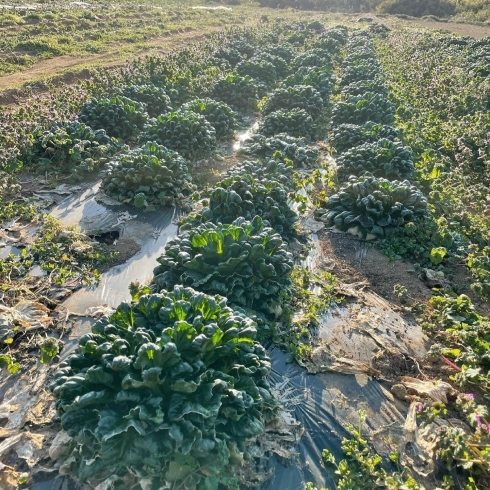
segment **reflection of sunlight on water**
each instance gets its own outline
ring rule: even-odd
[[[252,133],[257,130],[259,126],[257,121],[250,128],[245,131],[241,131],[237,132],[237,139],[234,143],[232,149],[233,147],[233,151],[238,151],[241,147],[242,143],[246,140],[250,138]]]

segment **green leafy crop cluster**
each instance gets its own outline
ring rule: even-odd
[[[229,177],[219,182],[210,193],[209,197],[205,200],[206,204],[199,213],[192,213],[185,218],[181,231],[188,230],[202,223],[208,222],[230,224],[240,217],[251,220],[256,216],[261,216],[278,233],[284,237],[294,235],[293,228],[298,218],[297,214],[289,207],[288,190],[272,179],[266,178],[258,179],[249,174],[244,176]]]
[[[95,130],[101,129],[105,130],[108,135],[123,140],[135,140],[148,122],[148,116],[145,105],[123,96],[116,96],[111,98],[94,99],[82,106],[79,115],[79,120]]]
[[[190,111],[185,111],[168,113],[150,121],[141,137],[141,141],[153,141],[168,148],[177,152],[185,158],[192,160],[210,155],[216,146],[216,132],[212,125],[200,114]]]
[[[34,135],[35,140],[25,159],[25,163],[37,172],[42,173],[52,170],[60,170],[70,174],[74,180],[82,180],[83,174],[95,170],[104,164],[115,150],[115,140],[107,135],[104,129],[94,130],[85,124],[78,121],[71,121],[62,123],[56,123],[47,131],[38,130]]]
[[[338,154],[336,159],[338,181],[343,182],[338,193],[328,198],[325,206],[328,212],[320,216],[324,222],[343,231],[354,231],[360,236],[384,237],[394,227],[402,227],[407,223],[422,219],[428,214],[427,200],[421,191],[408,181],[388,180],[412,178],[415,170],[412,154],[398,139],[398,131],[393,127],[395,107],[388,99],[386,86],[381,81],[381,67],[375,56],[371,37],[367,31],[356,31],[351,37],[347,48],[348,55],[342,63],[341,98],[332,109],[332,128],[329,141]]]
[[[312,86],[316,90],[318,91],[323,100],[323,104],[324,106],[328,105],[329,98],[333,87],[334,79],[331,67],[301,67],[282,82],[282,86],[287,87],[292,87],[298,85]]]
[[[299,54],[292,60],[291,65],[292,70],[296,70],[302,67],[331,67],[331,57],[329,51],[321,48],[314,48],[308,49],[302,53]]]
[[[278,110],[304,109],[313,118],[318,116],[322,113],[323,105],[323,100],[318,91],[311,86],[299,85],[292,86],[294,87],[280,88],[273,91],[267,98],[265,103],[262,108],[262,113],[266,115]]]
[[[202,115],[215,129],[217,140],[223,140],[232,136],[236,128],[236,114],[227,104],[207,98],[192,100],[186,103],[181,107],[180,111],[190,111]]]
[[[272,183],[277,183],[287,188],[291,187],[293,180],[293,169],[292,165],[273,159],[267,159],[263,162],[257,161],[258,162],[246,161],[242,162],[236,165],[226,172],[224,176],[225,179],[238,177],[249,176],[256,180],[260,181],[267,180]]]
[[[256,156],[267,159],[273,157],[276,152],[280,153],[281,157],[290,160],[295,167],[312,166],[318,158],[318,152],[306,146],[304,138],[296,138],[284,133],[280,133],[271,137],[267,137],[260,134],[253,135],[251,138],[246,140],[240,150],[243,154]]]
[[[320,218],[326,222],[328,226],[335,226],[342,231],[346,231],[351,228],[358,227],[364,236],[368,233],[381,237],[385,235],[385,228],[391,226],[400,226],[418,217],[427,215],[427,200],[420,190],[411,185],[409,181],[397,182],[371,176],[363,177],[350,177],[349,182],[342,186],[338,194],[331,195],[326,203],[327,213]]]
[[[337,153],[342,153],[366,143],[374,143],[381,139],[396,141],[399,137],[399,132],[395,127],[374,123],[369,121],[362,125],[350,124],[341,124],[334,127],[330,136],[330,143]]]
[[[306,111],[294,109],[285,113],[282,130],[271,125],[271,139],[253,140],[260,161],[241,163],[229,171],[225,179],[201,196],[208,197],[187,219],[178,236],[167,243],[148,287],[132,284],[132,304],[121,304],[113,315],[100,319],[61,366],[51,386],[63,426],[71,438],[68,453],[61,462],[60,470],[94,486],[111,478],[114,488],[211,490],[240,488],[240,466],[251,463],[262,449],[256,441],[275,414],[277,405],[269,387],[270,363],[265,349],[256,342],[256,338],[271,337],[272,326],[280,311],[279,305],[291,296],[291,274],[294,263],[284,238],[293,235],[297,216],[287,201],[298,182],[293,176],[293,166],[312,165],[319,153],[306,147],[305,140],[292,137],[296,134],[311,137],[311,127],[301,131],[301,119],[311,125],[312,118]],[[208,95],[237,109],[256,108],[258,84],[250,77],[226,72],[234,62],[239,70],[257,56],[256,68],[275,61],[274,55],[290,62],[298,51],[320,26],[313,22],[311,30],[299,22],[297,31],[277,26],[278,49],[263,56],[253,36],[238,35],[235,41],[226,40],[220,47],[171,58],[184,72],[201,77],[202,85],[182,82],[183,109],[150,120],[140,138],[147,146],[128,152],[113,160],[104,180],[115,186],[111,190],[135,204],[154,204],[187,184],[185,164],[175,151],[190,160],[210,153],[216,145],[212,116],[227,130],[232,123],[225,105],[208,99],[193,101],[192,97]],[[151,58],[147,74],[139,60],[135,72],[143,81],[163,86],[175,106],[172,89],[165,84],[180,81],[170,64]],[[132,70],[123,71],[124,84],[131,85]],[[302,63],[313,63],[320,53],[302,57]],[[221,57],[220,67],[206,65]],[[308,351],[297,342],[299,353]],[[333,289],[331,277],[324,280]],[[196,61],[202,55],[207,63]],[[268,47],[274,46],[266,36]]]
[[[132,204],[138,207],[147,207],[151,205],[172,204],[180,197],[189,194],[193,189],[191,178],[186,161],[177,153],[152,141],[139,148],[120,154],[108,163],[103,171],[102,186],[108,195],[119,201]]]
[[[122,87],[119,91],[121,95],[130,99],[144,104],[146,108],[147,112],[150,117],[158,117],[158,116],[172,111],[171,102],[170,98],[163,88],[150,84],[146,84],[144,85],[130,85]]]
[[[381,177],[399,179],[403,179],[412,177],[414,170],[414,165],[411,152],[400,142],[396,142],[386,139],[380,139],[372,143],[365,143],[345,151],[337,158],[338,172],[337,172],[339,180],[344,181],[348,179],[351,175],[359,176],[366,172],[370,173],[377,177]]]
[[[263,53],[277,57],[278,57],[284,60],[288,63],[293,59],[296,54],[295,48],[288,43],[273,43],[263,47],[260,54],[259,52],[256,56],[262,56]]]
[[[95,323],[91,333],[80,338],[78,347],[60,366],[50,386],[57,399],[56,404],[63,428],[72,439],[70,455],[61,463],[60,473],[74,475],[81,481],[95,485],[112,476],[124,476],[130,488],[182,488],[217,489],[220,484],[228,488],[239,488],[234,469],[247,457],[247,442],[261,434],[267,421],[272,417],[276,405],[267,380],[271,369],[266,350],[256,342],[256,324],[239,310],[229,308],[225,298],[209,296],[177,285],[172,292],[143,296],[133,304],[122,303],[114,314]]]
[[[222,224],[206,223],[183,233],[182,235],[169,241],[163,254],[157,259],[160,264],[154,271],[152,291],[160,291],[164,289],[171,289],[177,284],[182,284],[210,294],[220,294],[226,296],[231,304],[255,310],[268,311],[268,301],[274,300],[280,292],[289,287],[289,273],[292,268],[292,257],[281,237],[257,215],[250,222],[241,217],[230,224]]]
[[[340,92],[342,96],[346,96],[350,95],[354,96],[361,95],[368,93],[379,94],[385,97],[388,95],[386,86],[377,80],[362,80],[360,81],[354,82],[346,86],[342,87],[341,92]]]
[[[259,126],[259,133],[267,137],[272,137],[277,134],[284,133],[294,137],[305,138],[311,139],[315,132],[313,120],[309,113],[302,109],[294,108],[290,110],[282,109],[267,114]]]
[[[335,124],[363,124],[371,120],[376,123],[392,125],[394,121],[394,117],[395,109],[392,103],[383,95],[379,93],[367,92],[360,95],[345,95],[339,102],[335,104],[332,110],[332,122]]]
[[[242,61],[236,65],[236,72],[243,77],[249,77],[262,83],[266,84],[266,86],[271,87],[277,82],[277,74],[276,69],[273,63],[262,58],[254,58]]]
[[[210,93],[210,97],[224,102],[233,108],[238,110],[243,109],[249,109],[256,106],[258,97],[257,93],[258,89],[256,82],[249,76],[242,76],[236,73],[232,73],[228,75],[220,77],[215,83]]]
[[[254,62],[258,62],[265,61],[272,64],[274,66],[278,80],[282,79],[288,75],[290,71],[287,60],[282,56],[266,51],[256,54],[250,61]],[[286,58],[289,58],[288,54],[286,52]]]

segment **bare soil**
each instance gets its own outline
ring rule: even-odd
[[[44,79],[49,78],[51,83],[55,85],[69,85],[75,83],[79,80],[85,80],[91,77],[92,73],[90,68],[83,68],[89,65],[110,68],[123,65],[130,59],[135,59],[143,54],[169,52],[180,46],[203,39],[204,35],[220,30],[220,28],[210,28],[206,30],[194,30],[190,28],[180,30],[170,31],[147,43],[149,47],[141,50],[129,56],[121,57],[120,50],[116,50],[96,55],[78,57],[65,55],[41,61],[27,70],[0,77],[0,105],[5,106],[15,105],[21,102],[25,96],[24,91],[18,87]],[[36,93],[48,92],[48,88],[41,82],[35,87],[30,88]],[[66,70],[70,70],[65,73],[59,73]]]
[[[391,261],[379,251],[373,248],[369,248],[365,242],[343,233],[334,233],[323,229],[319,234],[319,238],[323,253],[328,260],[333,262],[333,271],[341,282],[348,284],[361,283],[370,288],[382,297],[391,302],[398,303],[398,299],[393,292],[394,286],[399,283],[407,288],[408,296],[417,301],[426,302],[431,296],[431,291],[414,272],[408,272],[414,268],[410,263],[399,261]]]

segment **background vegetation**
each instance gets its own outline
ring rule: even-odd
[[[339,12],[374,12],[382,14],[406,15],[415,17],[434,16],[445,18],[456,16],[463,19],[485,21],[490,20],[490,6],[487,0],[258,0],[262,6],[273,7],[291,7],[308,10],[323,10]]]

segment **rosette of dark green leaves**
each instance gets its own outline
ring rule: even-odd
[[[273,136],[282,133],[286,133],[292,136],[311,138],[315,131],[312,117],[303,109],[294,108],[290,110],[280,110],[267,114],[259,126],[259,133],[267,137]]]
[[[237,51],[244,57],[250,58],[254,56],[257,48],[252,44],[246,41],[237,39],[229,42],[226,46],[229,49],[233,49]]]
[[[193,159],[202,158],[210,155],[216,147],[216,134],[214,129],[204,116],[190,111],[179,111],[163,115],[151,121],[142,135],[141,141],[154,141],[168,148],[176,151],[186,159]]]
[[[124,140],[137,138],[137,137],[148,121],[148,116],[145,105],[122,96],[116,96],[111,98],[94,99],[82,106],[79,116],[79,120],[84,123],[95,129],[104,129],[109,136],[118,138]]]
[[[341,44],[338,39],[331,35],[331,31],[327,31],[322,33],[314,38],[308,45],[309,49],[319,48],[327,52],[331,55],[337,53],[340,48]]]
[[[262,49],[261,52],[270,54],[274,56],[279,57],[283,59],[287,62],[290,62],[294,57],[296,53],[295,49],[289,44],[284,43],[280,44],[273,44]]]
[[[103,174],[102,185],[106,193],[115,199],[124,203],[129,203],[139,207],[146,207],[150,205],[173,204],[176,198],[189,194],[193,189],[190,174],[185,160],[177,153],[153,142],[149,142],[142,147],[122,154],[107,164]]]
[[[160,264],[154,271],[154,277],[151,285],[152,291],[170,290],[177,284],[192,287],[207,294],[218,294],[225,295],[231,304],[258,310],[268,311],[268,302],[276,298],[279,291],[287,290],[290,284],[289,274],[293,265],[292,257],[281,237],[257,215],[251,222],[241,217],[230,224],[221,224],[205,223],[169,241],[163,254],[157,259]]]
[[[191,111],[195,113],[200,114],[213,126],[216,132],[216,137],[220,140],[228,138],[233,135],[236,128],[236,114],[228,105],[223,102],[216,101],[210,98],[204,98],[200,99],[195,99],[185,104],[181,107],[181,111]]]
[[[269,387],[270,362],[266,351],[256,340],[256,324],[240,310],[230,308],[223,297],[213,297],[177,285],[172,292],[141,296],[134,304],[122,303],[110,317],[103,317],[93,325],[92,332],[82,336],[75,351],[62,362],[50,386],[56,400],[56,407],[61,417],[61,425],[71,439],[60,463],[60,474],[69,474],[94,486],[112,476],[119,488],[145,489],[150,488],[234,488],[238,485],[234,473],[235,465],[241,462],[240,453],[247,452],[268,421],[274,417],[276,404]]]
[[[272,137],[266,137],[260,134],[257,134],[246,140],[240,150],[240,153],[257,156],[263,158],[272,158],[276,152],[280,152],[282,158],[287,159],[292,161],[294,167],[298,167],[311,166],[318,159],[319,153],[308,146],[303,138],[297,138],[284,134],[278,134]]]
[[[327,67],[300,67],[295,73],[284,80],[282,84],[284,86],[291,87],[297,85],[307,85],[311,86],[320,93],[324,103],[324,105],[328,103],[331,93],[334,80],[331,68]]]
[[[425,216],[427,212],[427,200],[420,190],[406,180],[402,182],[388,180],[371,176],[357,178],[352,176],[349,182],[342,186],[338,193],[330,197],[326,204],[327,213],[319,218],[329,226],[334,226],[342,231],[357,227],[360,234],[364,236],[369,233],[378,236],[384,236],[386,227],[403,225],[417,217]]]
[[[225,61],[232,67],[234,67],[243,59],[243,55],[237,50],[233,48],[228,47],[224,47],[217,50],[214,54],[214,56],[219,62],[220,60]]]
[[[348,123],[351,124],[363,124],[369,121],[383,124],[392,125],[394,121],[395,107],[386,97],[380,94],[367,92],[363,95],[348,95],[333,106],[332,113],[332,123],[335,125]]]
[[[263,83],[267,86],[273,86],[277,80],[277,74],[275,66],[271,62],[264,59],[252,58],[251,59],[242,61],[236,65],[236,72],[243,77],[247,77],[248,76]]]
[[[122,95],[132,100],[139,102],[144,103],[147,111],[150,117],[155,117],[172,111],[171,102],[170,98],[164,89],[151,84],[145,85],[130,85],[122,87],[121,92]]]
[[[364,64],[368,63],[380,67],[379,63],[376,58],[376,53],[373,47],[364,45],[362,46],[358,46],[354,48],[349,49],[348,54],[344,59],[343,63],[343,67],[355,64],[362,60]]]
[[[381,71],[378,65],[361,61],[357,63],[349,65],[344,67],[341,73],[341,77],[340,84],[341,87],[349,85],[353,83],[365,80],[374,80],[379,79]]]
[[[323,100],[318,91],[316,91],[312,86],[297,85],[292,87],[284,87],[274,90],[267,99],[262,109],[262,113],[266,115],[278,110],[290,110],[296,108],[304,110],[313,117],[317,117],[321,114],[323,107]]]
[[[301,67],[331,67],[332,64],[329,52],[323,49],[319,48],[314,48],[306,51],[297,55],[293,60],[291,64],[293,71]]]
[[[289,68],[288,64],[285,59],[279,56],[270,53],[266,51],[257,54],[249,61],[266,61],[273,64],[275,68],[278,80],[287,76],[289,72]]]
[[[267,179],[272,182],[276,182],[289,189],[291,188],[293,171],[292,165],[273,159],[271,159],[264,163],[258,161],[254,162],[248,161],[240,162],[225,173],[224,177],[226,178],[250,175],[255,179],[260,180]]]
[[[366,172],[370,173],[377,177],[382,177],[392,179],[400,178],[404,179],[412,176],[414,169],[414,164],[412,160],[412,153],[400,141],[393,141],[386,139],[382,139],[372,143],[367,143],[350,149],[341,154],[336,161],[338,167],[337,172],[339,180],[344,181],[348,179],[351,175],[359,176]]]
[[[334,127],[330,136],[330,142],[332,147],[339,153],[341,153],[365,143],[372,143],[382,139],[388,139],[393,141],[399,138],[398,130],[394,127],[381,124],[377,124],[370,121],[363,125],[343,124]]]
[[[47,131],[39,131],[34,133],[35,141],[26,160],[28,164],[35,165],[35,170],[41,172],[48,170],[57,169],[71,173],[74,179],[80,180],[84,173],[93,171],[106,161],[115,150],[115,141],[102,129],[94,130],[90,127],[78,121],[70,121],[62,123],[56,123]]]
[[[242,109],[252,108],[256,105],[258,96],[257,94],[258,90],[257,84],[255,82],[250,76],[243,77],[235,72],[224,77],[218,79],[211,91],[211,97],[224,102],[234,108],[239,110]]]
[[[388,91],[384,84],[377,80],[361,80],[363,81],[354,82],[342,88],[341,91],[342,96],[354,95],[363,95],[368,92],[380,94],[387,97]]]
[[[289,207],[288,192],[284,187],[273,180],[263,178],[259,180],[250,175],[226,178],[218,183],[216,188],[210,191],[207,205],[201,211],[189,214],[185,219],[180,231],[184,231],[206,222],[230,224],[240,217],[251,220],[257,215],[268,222],[273,229],[284,237],[295,235],[293,228],[298,218],[297,214]]]

